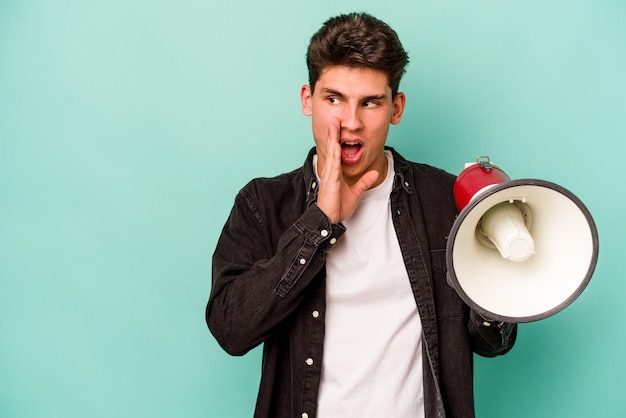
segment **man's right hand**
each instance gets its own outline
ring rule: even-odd
[[[340,223],[353,213],[363,192],[372,187],[380,175],[375,169],[365,173],[353,184],[348,184],[344,178],[342,170],[340,137],[341,121],[335,118],[329,127],[327,140],[325,148],[325,155],[321,156],[323,160],[320,175],[320,188],[318,194],[317,205],[328,217],[332,223]]]

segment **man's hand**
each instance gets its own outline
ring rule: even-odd
[[[341,152],[341,148],[339,136],[340,128],[340,121],[335,118],[329,128],[323,164],[320,175],[320,186],[318,197],[317,205],[328,217],[332,223],[340,223],[353,213],[363,192],[374,185],[379,176],[378,172],[374,170],[364,173],[353,185],[349,185],[345,180],[342,171]]]

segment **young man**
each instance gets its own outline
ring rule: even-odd
[[[206,312],[207,324],[220,344],[228,353],[239,356],[264,343],[262,377],[254,417],[377,417],[473,417],[472,352],[491,357],[507,352],[515,342],[516,325],[488,322],[469,309],[446,282],[445,242],[457,212],[452,194],[453,176],[430,166],[409,162],[385,144],[390,124],[401,122],[406,96],[397,89],[409,59],[394,31],[383,22],[364,13],[333,17],[313,36],[307,54],[310,82],[301,89],[302,112],[311,118],[315,145],[302,167],[270,179],[254,179],[240,191],[213,256],[213,285]]]

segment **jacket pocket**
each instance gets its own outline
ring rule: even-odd
[[[467,307],[457,293],[455,289],[450,286],[447,279],[446,254],[446,249],[437,249],[430,252],[433,275],[433,287],[436,306],[437,319],[448,318],[464,318],[467,314]]]

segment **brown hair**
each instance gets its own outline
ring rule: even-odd
[[[398,91],[400,82],[409,58],[400,41],[395,31],[384,22],[366,13],[352,13],[345,15],[341,15],[328,19],[320,29],[311,39],[306,55],[306,59],[309,75],[309,84],[313,90],[317,81],[323,70],[331,66],[343,66],[368,68],[386,73],[394,98]]]

